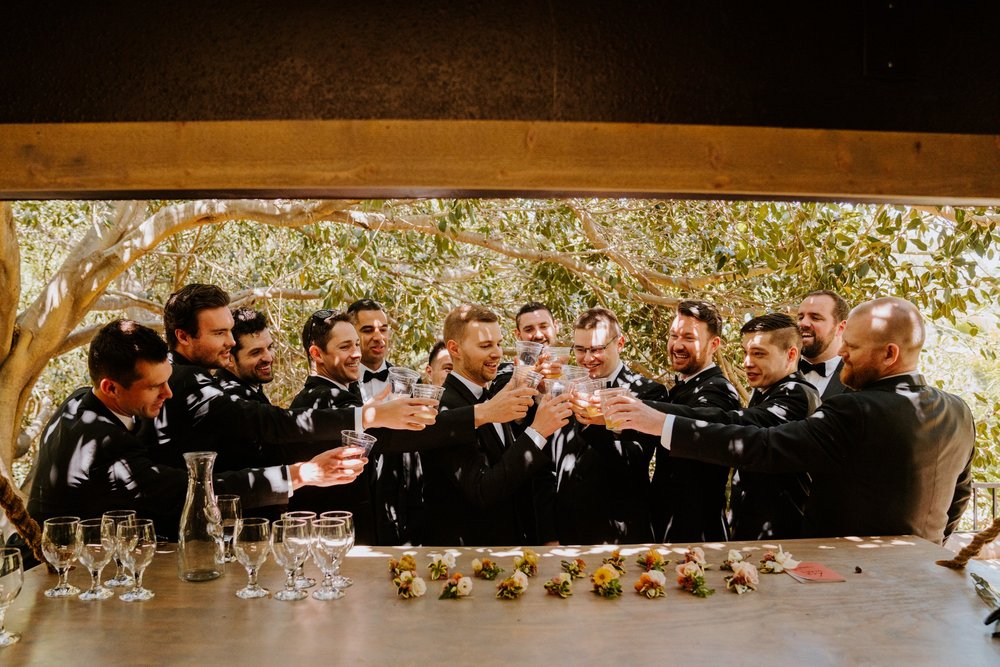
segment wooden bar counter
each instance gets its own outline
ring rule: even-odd
[[[0,651],[0,665],[275,665],[349,664],[354,665],[467,664],[485,665],[588,664],[613,665],[689,663],[711,665],[1000,665],[1000,642],[982,622],[990,611],[977,597],[968,571],[978,572],[1000,589],[1000,571],[988,564],[972,562],[967,571],[951,571],[933,563],[949,553],[919,538],[904,537],[789,540],[781,545],[798,560],[822,563],[847,578],[845,583],[799,583],[786,574],[761,574],[759,590],[740,596],[726,589],[719,567],[729,548],[752,548],[749,558],[756,563],[770,543],[703,544],[710,564],[706,579],[716,594],[703,600],[677,589],[672,567],[668,568],[668,596],[648,601],[632,591],[640,571],[634,559],[646,546],[621,547],[627,563],[621,599],[605,600],[590,593],[589,578],[575,580],[573,596],[564,600],[546,594],[542,584],[560,571],[559,560],[580,556],[591,573],[613,547],[542,547],[540,569],[521,600],[496,600],[495,583],[477,579],[470,598],[438,601],[441,582],[430,582],[426,567],[432,548],[354,548],[341,570],[356,581],[342,600],[283,602],[272,599],[244,601],[233,595],[247,581],[243,568],[231,564],[223,577],[207,583],[183,583],[177,578],[175,553],[157,553],[144,582],[157,596],[148,602],[49,600],[41,593],[57,581],[41,567],[26,573],[24,588],[7,612],[7,629],[23,634],[20,643]],[[425,598],[398,600],[387,572],[387,559],[412,552],[429,587]],[[489,554],[510,574],[516,549],[457,549],[457,571],[471,576],[471,559]],[[260,581],[273,592],[281,588],[283,573],[269,560]],[[660,546],[676,563],[688,545]],[[70,580],[83,589],[89,578],[77,567]],[[319,577],[311,562],[306,573]]]

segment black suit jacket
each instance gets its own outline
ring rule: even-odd
[[[807,419],[769,428],[727,425],[700,425],[687,418],[676,418],[671,437],[672,456],[692,458],[766,472],[811,472],[814,483],[805,509],[804,532],[806,536],[883,535],[915,534],[940,544],[954,528],[971,494],[971,467],[975,434],[971,411],[961,399],[928,386],[921,374],[911,373],[878,380],[860,390],[833,396]]]
[[[840,378],[840,374],[843,368],[843,360],[841,357],[833,370],[828,382],[821,395],[821,399],[824,401],[833,396],[850,390],[843,384]]]
[[[553,436],[553,451],[558,450],[556,501],[559,542],[566,544],[627,543],[643,543],[653,541],[652,520],[650,510],[650,483],[649,470],[653,446],[638,441],[634,432],[626,431],[620,435],[598,425],[582,426],[575,420]],[[626,387],[642,399],[662,398],[667,394],[664,386],[624,367],[611,381],[608,386]]]
[[[803,511],[809,492],[811,480],[807,472],[776,474],[739,469],[735,471],[730,496],[732,514],[731,537],[736,540],[792,539],[800,537]],[[724,424],[752,425],[766,427],[803,419],[817,409],[820,403],[818,392],[798,371],[780,380],[763,392],[755,389],[747,408],[736,410],[726,410],[719,408],[695,407],[649,402],[651,406],[665,413]]]
[[[54,516],[71,515],[87,518],[100,516],[103,512],[116,509],[135,509],[139,514],[153,519],[158,534],[175,539],[186,494],[188,474],[185,469],[154,463],[145,444],[132,432],[94,395],[89,386],[75,391],[59,408],[44,430],[38,454],[37,469],[28,504],[28,512],[39,522]],[[239,494],[246,509],[286,502],[290,487],[285,466],[214,474],[215,492]]]
[[[549,455],[524,434],[514,440],[508,427],[508,445],[503,445],[493,424],[485,424],[474,431],[474,439],[453,430],[445,447],[423,452],[425,515],[425,545],[519,545],[537,543],[537,524],[533,478],[552,464]],[[441,404],[446,413],[456,410],[466,410],[470,416],[477,399],[453,373],[446,378]]]
[[[656,541],[671,542],[696,542],[719,541],[727,539],[726,513],[726,488],[729,477],[729,466],[675,458],[662,448],[658,448],[652,484],[653,521]],[[718,367],[712,367],[686,382],[678,382],[670,391],[667,398],[668,403],[680,406],[714,408],[724,411],[739,409],[741,405],[736,390]]]

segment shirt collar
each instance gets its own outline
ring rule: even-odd
[[[686,375],[680,374],[680,380],[686,382],[695,378],[701,374],[717,366],[714,362],[710,362],[710,363],[695,373],[691,375]]]
[[[453,371],[450,375],[454,376],[454,377],[465,385],[477,400],[479,400],[487,388],[474,383],[463,376],[458,372]]]
[[[337,381],[323,375],[317,373],[313,375],[313,376],[340,389],[344,391],[349,391],[349,387]]]

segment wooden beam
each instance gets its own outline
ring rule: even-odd
[[[1000,205],[1000,136],[714,126],[510,121],[254,121],[0,125],[0,199],[242,196],[281,197],[370,198],[429,196],[637,196],[777,198],[944,204]]]

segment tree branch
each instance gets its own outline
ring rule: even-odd
[[[232,294],[230,306],[236,308],[258,300],[283,299],[297,301],[305,301],[321,299],[324,294],[319,290],[303,290],[275,287],[260,287],[241,290]]]
[[[91,310],[98,311],[102,311],[123,310],[129,308],[139,308],[158,315],[162,315],[163,311],[163,305],[134,294],[117,290],[108,289],[105,293],[98,298]]]
[[[10,298],[0,300],[0,364],[5,359],[11,348],[17,325],[17,316],[18,298],[20,294],[20,250],[11,203],[7,201],[0,201],[0,283]]]

